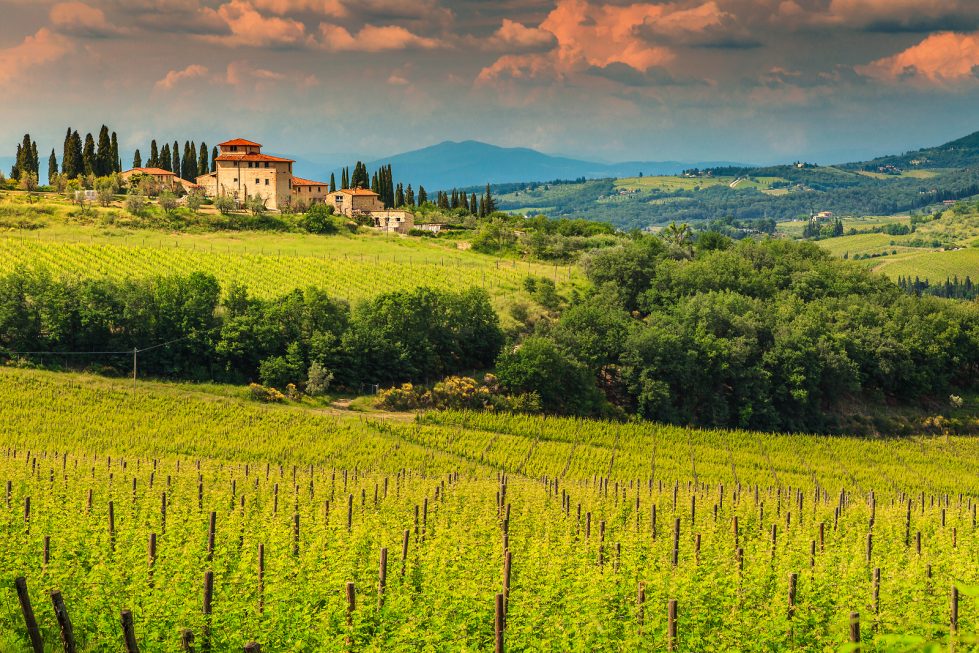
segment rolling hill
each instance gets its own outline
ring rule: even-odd
[[[730,164],[697,162],[689,163],[673,161],[636,161],[610,164],[550,155],[527,148],[507,148],[471,140],[460,142],[450,141],[368,162],[368,169],[373,170],[382,165],[391,164],[397,179],[413,186],[423,185],[430,190],[480,186],[486,183],[492,184],[531,181],[548,181],[559,179],[631,177],[641,173],[645,175],[676,174],[689,167],[706,167]]]

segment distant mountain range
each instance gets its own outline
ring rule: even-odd
[[[428,191],[480,186],[489,183],[526,182],[584,178],[632,177],[640,174],[649,175],[676,174],[684,169],[744,164],[716,162],[638,161],[610,164],[549,155],[527,148],[506,148],[468,139],[461,142],[447,141],[427,147],[367,162],[368,170],[372,171],[385,164],[391,164],[397,181],[417,187],[422,184]],[[329,170],[323,176],[328,179]]]

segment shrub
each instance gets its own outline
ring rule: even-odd
[[[126,200],[126,208],[129,213],[137,216],[141,215],[146,205],[146,197],[138,190],[127,195]]]
[[[307,373],[306,393],[311,396],[318,396],[326,394],[329,388],[333,378],[333,373],[323,366],[318,362],[313,362],[310,366]]]
[[[187,207],[194,213],[197,214],[204,201],[204,196],[200,191],[195,190],[187,195],[186,202]]]
[[[226,215],[231,213],[235,208],[235,202],[229,195],[221,195],[214,200],[214,205],[221,214]]]
[[[321,234],[333,234],[338,232],[341,226],[338,220],[334,216],[334,211],[332,206],[321,203],[316,203],[309,208],[299,223],[300,228],[310,233]]]
[[[170,214],[176,210],[178,204],[176,195],[170,191],[165,191],[159,194],[158,201],[159,205],[165,213]]]
[[[253,399],[267,403],[280,403],[285,400],[285,396],[273,387],[267,387],[256,383],[252,383],[248,386]]]

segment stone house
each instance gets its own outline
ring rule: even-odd
[[[383,231],[391,233],[408,234],[414,226],[414,219],[413,214],[401,209],[383,209],[378,211],[371,211],[371,215],[374,227]]]
[[[119,176],[128,187],[132,177],[139,175],[153,178],[159,185],[161,189],[173,190],[177,184],[177,178],[174,172],[159,168],[133,168],[120,173]]]
[[[383,203],[379,200],[379,194],[367,189],[358,188],[356,189],[342,189],[328,195],[327,202],[334,207],[336,213],[348,217],[353,217],[357,214],[366,214],[384,210]]]

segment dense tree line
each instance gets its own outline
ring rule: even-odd
[[[927,295],[952,299],[975,300],[979,295],[979,286],[975,285],[970,276],[966,276],[963,281],[956,275],[952,278],[946,278],[945,282],[933,284],[927,279],[922,280],[917,277],[913,279],[903,276],[899,277],[897,284],[904,291],[918,296]]]
[[[161,149],[158,145],[156,139],[152,139],[150,145],[148,158],[144,162],[140,150],[136,149],[133,156],[132,167],[158,168],[172,172],[186,181],[195,182],[197,177],[213,172],[216,167],[215,159],[217,155],[217,147],[214,148],[209,159],[207,144],[202,141],[199,146],[192,140],[185,140],[181,150],[179,141],[175,141],[171,144],[165,142]]]
[[[357,391],[370,384],[388,385],[403,381],[430,382],[449,374],[489,367],[501,349],[502,333],[486,292],[476,288],[457,293],[424,288],[383,294],[354,308],[316,288],[295,290],[273,300],[255,298],[242,286],[231,286],[224,294],[215,278],[201,273],[127,281],[57,279],[44,272],[18,271],[0,278],[0,355],[21,358],[12,352],[48,352],[59,355],[34,357],[39,364],[92,364],[128,370],[132,354],[79,356],[78,352],[122,352],[170,343],[139,355],[138,366],[141,374],[185,379],[262,382],[281,388],[290,383],[303,387],[313,364],[332,373],[334,383]]]
[[[927,398],[941,400],[954,390],[972,388],[979,371],[979,305],[907,294],[889,280],[850,263],[832,258],[813,244],[774,240],[733,242],[717,235],[701,238],[692,250],[683,250],[651,236],[638,237],[621,246],[598,251],[586,260],[586,270],[596,289],[593,294],[567,309],[556,322],[533,335],[549,344],[534,343],[525,356],[521,346],[501,356],[498,376],[510,390],[520,391],[535,383],[542,398],[550,397],[549,410],[597,413],[595,387],[602,390],[611,410],[671,423],[773,430],[833,431],[835,414],[848,400],[914,402]],[[573,378],[579,393],[559,392],[565,378]],[[531,377],[528,368],[560,370],[560,374]],[[592,385],[580,384],[585,370]]]

